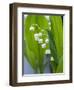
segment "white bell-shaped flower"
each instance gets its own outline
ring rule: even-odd
[[[52,57],[49,59],[52,61],[54,61],[54,58]]]
[[[46,48],[46,43],[44,43],[40,46],[42,46],[42,48]]]
[[[34,31],[35,28],[32,26],[30,27],[30,31]]]
[[[35,32],[34,37],[38,37],[38,33],[36,33]]]
[[[49,16],[45,16],[46,19],[49,20]]]
[[[45,43],[48,43],[49,41],[48,37],[45,41]]]
[[[51,53],[50,49],[46,49],[45,52],[45,54],[51,54]]]
[[[38,35],[41,36],[42,36],[42,33],[40,31]]]
[[[34,37],[37,42],[39,38],[38,33],[35,33],[34,36]]]
[[[43,43],[43,39],[38,39],[38,43],[41,44],[39,43]]]
[[[47,23],[50,25],[51,25],[51,22]]]

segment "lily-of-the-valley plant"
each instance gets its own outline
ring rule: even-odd
[[[29,66],[29,68],[32,68],[32,73],[28,71],[28,74],[36,74],[49,73],[63,73],[63,16],[57,15],[59,16],[55,15],[27,15],[25,16],[24,14],[24,57],[25,57],[24,61],[26,60],[28,62]],[[25,71],[24,69],[24,74],[27,74]],[[24,64],[25,69],[27,67],[25,67],[26,65]]]

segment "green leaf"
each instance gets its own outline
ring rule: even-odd
[[[53,71],[51,72],[56,72],[57,67],[58,63],[58,58],[57,49],[55,43],[54,37],[51,31],[48,32],[49,40],[50,48],[51,52],[51,56],[55,57],[54,58],[53,64],[51,60],[51,62],[52,66],[51,64],[52,67],[51,67]]]
[[[59,61],[59,64],[58,64],[56,72],[58,73],[62,73],[63,71],[63,56],[62,56]]]
[[[45,50],[50,46],[48,45],[47,44],[45,49],[42,48],[40,44],[36,41],[35,42],[34,35],[36,33],[38,33],[42,31],[43,28],[45,31],[44,30],[44,34],[47,34],[47,31],[45,29],[48,28],[48,22],[44,16],[40,15],[28,15],[24,20],[24,37],[25,41],[24,39],[26,45],[25,50],[25,54],[28,59],[28,60],[32,66],[33,67],[35,67],[35,65],[38,65],[36,66],[37,68],[34,68],[36,71],[37,69],[38,68],[40,71],[40,73],[43,73],[43,66],[44,68],[43,63],[43,61]],[[34,31],[32,33],[30,30],[31,25],[34,25],[32,24],[37,24],[40,28],[40,29],[36,26]],[[43,43],[44,41],[46,37],[47,36],[42,36],[41,38],[43,39]]]
[[[51,21],[52,25],[51,23],[52,27],[52,32],[54,36],[56,46],[57,50],[58,56],[61,57],[63,53],[63,26],[62,28],[63,24],[62,26],[62,20],[61,16],[51,16]]]
[[[54,60],[52,63],[51,61],[53,72],[57,73],[58,71],[58,73],[63,70],[63,63],[60,62],[63,62],[63,59],[60,60],[60,59],[63,55],[63,27],[62,20],[61,16],[50,16],[51,24],[51,30],[48,30],[48,32],[50,43],[49,41],[51,52],[51,56],[55,57],[54,58]],[[59,68],[60,67],[62,68]],[[60,69],[57,69],[58,68]]]

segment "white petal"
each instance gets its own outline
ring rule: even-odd
[[[43,39],[38,39],[38,43],[43,43]]]
[[[48,43],[49,41],[49,39],[46,39],[45,42]]]
[[[50,60],[53,61],[54,61],[54,58],[52,56]]]
[[[47,20],[49,20],[49,16],[45,16]]]
[[[32,24],[32,26],[38,26],[38,24]]]
[[[48,48],[45,52],[45,54],[51,54],[50,48],[49,50]]]
[[[36,33],[35,32],[34,37],[38,37],[38,33]]]
[[[30,31],[34,31],[34,27],[32,25],[30,28]]]
[[[37,37],[35,37],[35,39],[37,42],[39,38]]]
[[[39,36],[42,36],[42,33],[40,31]]]
[[[46,46],[45,42],[44,44],[41,45],[43,49],[44,48],[46,47]]]
[[[37,32],[35,35],[34,33],[34,37],[37,42],[39,38],[38,33]]]
[[[51,25],[51,22],[47,23],[50,25]]]

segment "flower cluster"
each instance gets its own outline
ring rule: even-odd
[[[46,34],[43,34],[44,30],[45,29],[41,29],[37,24],[32,24],[30,27],[30,31],[34,31],[36,26],[39,30],[40,29],[42,30],[37,33],[34,33],[34,37],[35,41],[36,41],[40,44],[42,48],[46,48],[46,46],[49,42],[48,36]],[[45,39],[41,37],[45,36],[44,35],[47,37]]]
[[[43,36],[42,32],[38,32],[40,33],[35,33],[34,36],[35,40],[40,44],[42,48],[46,48],[46,44],[48,44],[49,40],[47,36],[45,40],[41,37]]]
[[[44,34],[45,30],[41,28],[40,28],[38,24],[32,24],[29,29],[29,30],[33,32],[34,31],[34,37],[35,41],[37,41],[40,46],[45,49],[45,54],[51,54],[51,50],[49,48],[47,49],[46,47],[49,42],[48,36],[45,32]],[[47,23],[49,24],[49,30],[51,30],[51,22]],[[55,58],[51,57],[51,61],[55,60],[53,59]],[[39,30],[40,31],[36,31],[35,33],[35,30]],[[45,38],[42,37],[46,36],[45,37]],[[36,28],[37,28],[38,29],[36,29]]]
[[[43,41],[42,37],[44,34],[43,35],[44,29],[42,29],[38,26],[40,25],[34,24],[32,24],[29,29],[31,31],[35,31],[37,26],[37,28],[42,30],[39,32],[39,30],[37,34],[37,31],[35,34],[34,32],[34,37],[37,42],[38,40],[38,43],[43,43]],[[46,37],[45,43],[48,43],[49,41]],[[46,34],[45,33],[45,35],[46,35]]]

